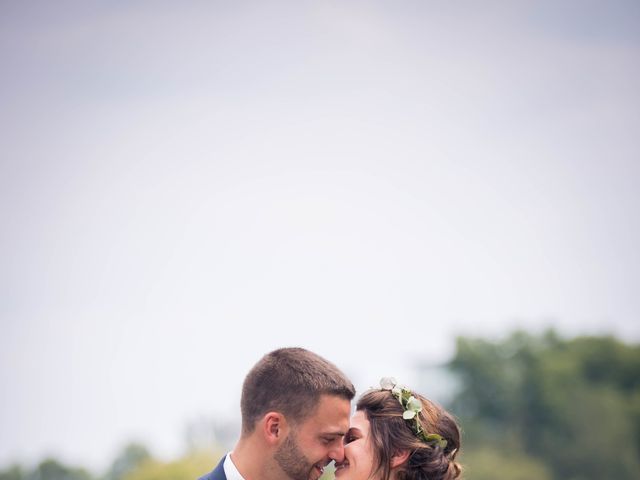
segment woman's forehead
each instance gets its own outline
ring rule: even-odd
[[[357,428],[363,431],[368,431],[369,427],[369,422],[364,412],[359,410],[355,412],[351,418],[350,423],[350,428]]]

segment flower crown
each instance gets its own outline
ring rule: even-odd
[[[403,418],[411,423],[411,427],[415,435],[424,442],[434,447],[438,446],[444,449],[448,442],[440,435],[435,433],[430,434],[423,431],[421,424],[418,418],[418,414],[422,409],[422,405],[420,401],[412,395],[412,391],[403,386],[399,386],[394,378],[390,377],[385,377],[380,380],[380,386],[382,390],[390,391],[393,396],[397,398],[404,410],[403,414]]]

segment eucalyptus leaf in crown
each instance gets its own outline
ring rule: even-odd
[[[410,425],[416,436],[426,443],[434,447],[439,447],[443,449],[447,446],[447,441],[441,435],[434,433],[429,434],[423,431],[418,415],[422,408],[422,404],[418,399],[414,397],[410,389],[397,383],[396,379],[392,377],[383,377],[380,381],[380,388],[391,392],[394,397],[396,397],[404,410],[402,415],[404,420],[413,420]]]

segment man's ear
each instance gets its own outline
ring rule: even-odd
[[[398,467],[402,465],[408,460],[410,453],[408,450],[400,450],[402,451],[398,451],[392,456],[391,461],[391,468],[394,468]]]
[[[288,425],[284,416],[278,412],[268,412],[262,419],[261,424],[263,435],[267,443],[274,444],[279,443],[287,434]]]

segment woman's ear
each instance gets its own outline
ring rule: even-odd
[[[410,453],[408,450],[400,450],[402,451],[398,451],[392,456],[391,461],[391,468],[394,468],[398,467],[402,465],[408,460]]]
[[[262,418],[261,425],[263,435],[267,443],[274,444],[279,443],[281,439],[285,437],[287,433],[287,424],[286,420],[282,414],[278,412],[269,412]]]

